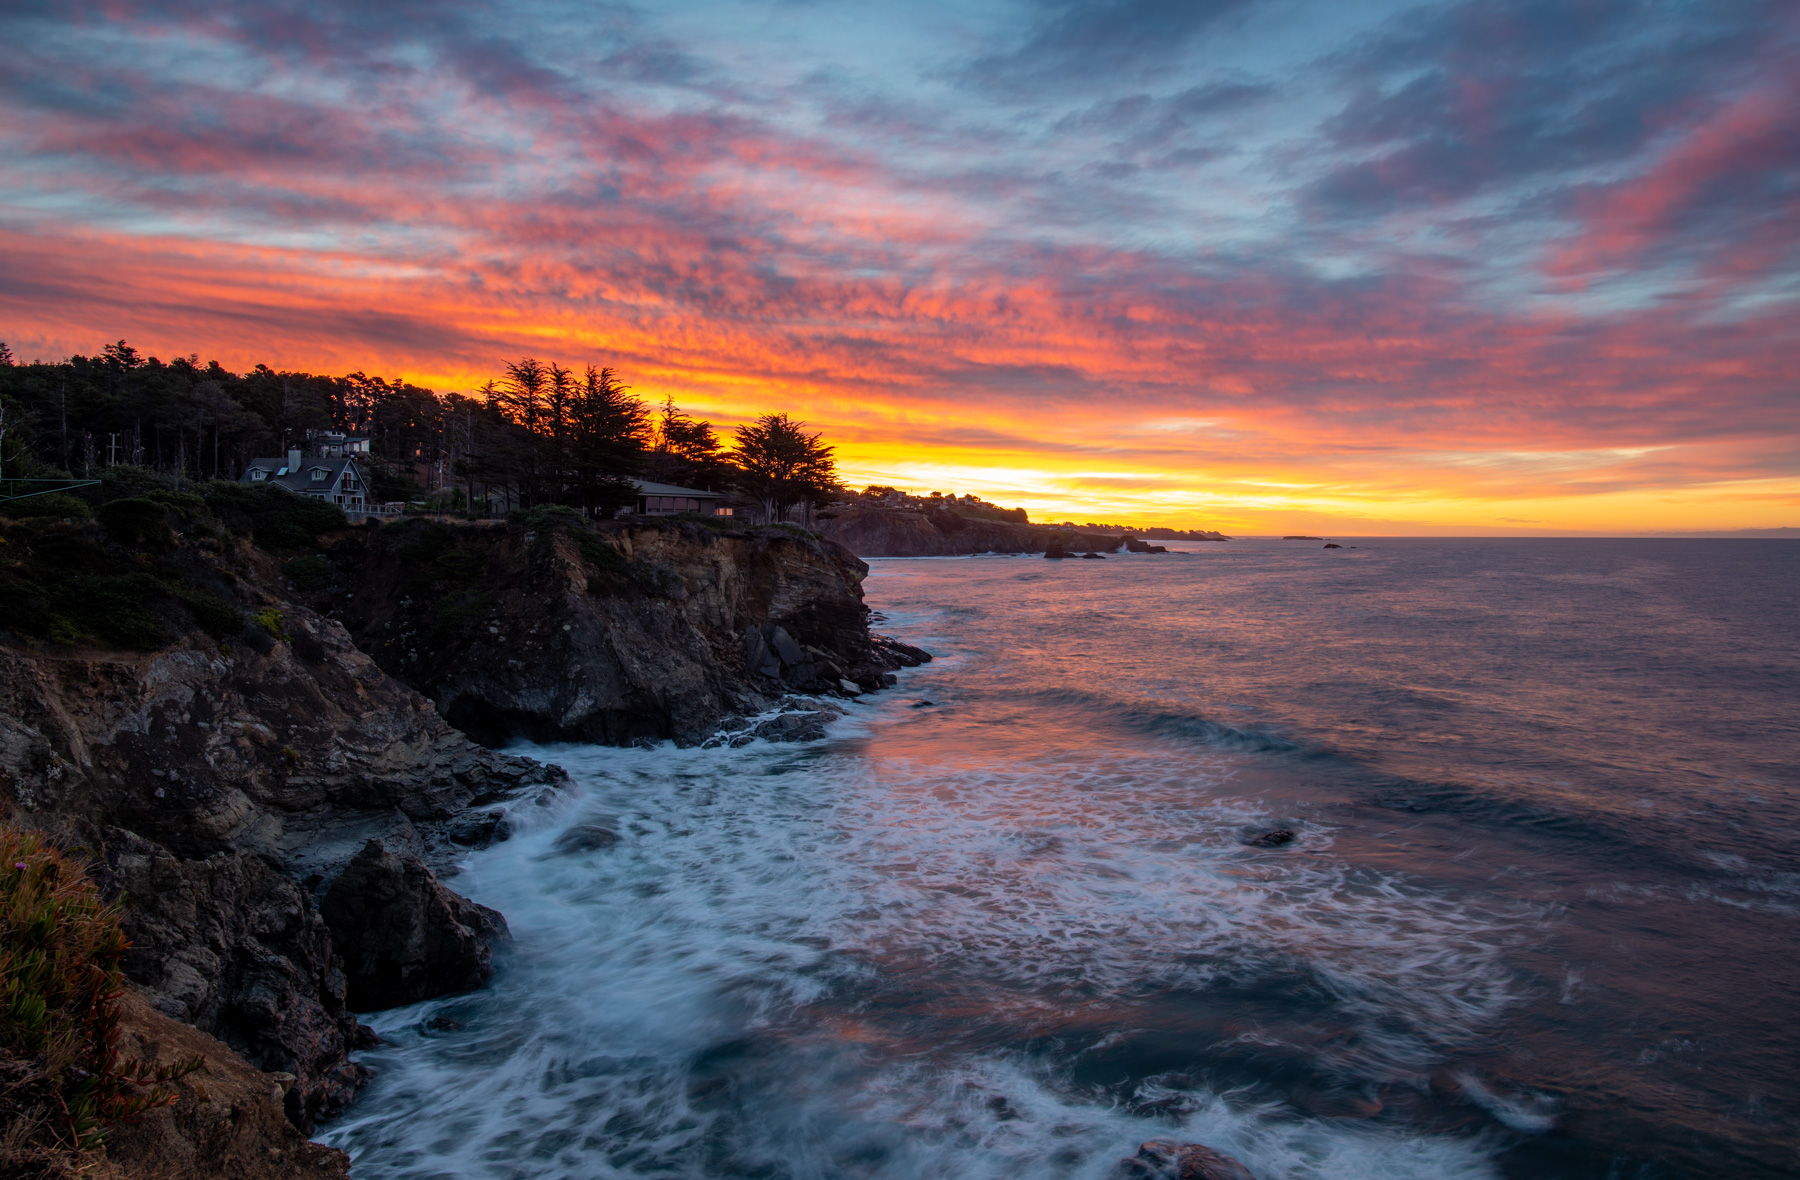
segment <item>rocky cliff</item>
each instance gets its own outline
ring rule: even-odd
[[[672,520],[587,523],[569,513],[539,511],[516,523],[477,525],[419,520],[372,530],[352,530],[328,542],[337,576],[311,601],[337,618],[388,673],[426,694],[456,727],[492,745],[515,736],[621,744],[672,739],[684,745],[704,742],[734,722],[769,709],[790,693],[848,697],[893,684],[892,670],[930,657],[870,633],[860,586],[868,567],[843,547],[783,528],[719,528]]]
[[[862,557],[956,556],[983,553],[1042,553],[1056,543],[1078,552],[1117,552],[1122,541],[1118,535],[1064,530],[1047,526],[969,518],[947,510],[916,511],[885,508],[849,508],[819,523],[820,533]]]
[[[465,849],[505,836],[507,803],[559,789],[562,772],[477,745],[445,716],[491,744],[515,735],[611,742],[816,737],[833,706],[819,697],[856,695],[892,683],[891,669],[930,657],[869,633],[859,585],[867,567],[841,547],[784,529],[714,529],[672,522],[591,525],[562,510],[500,525],[411,521],[358,530],[295,521],[279,499],[252,505],[234,490],[219,501],[161,493],[101,504],[99,520],[0,522],[0,755],[0,815],[88,857],[105,894],[126,899],[127,974],[159,1013],[216,1037],[256,1068],[291,1077],[279,1101],[300,1129],[342,1108],[362,1079],[349,1053],[370,1037],[353,1013],[479,985],[491,970],[491,944],[505,937],[504,918],[457,895],[438,879]],[[747,725],[798,693],[813,694],[809,710]],[[283,561],[247,537],[289,545]]]
[[[93,856],[102,887],[129,900],[125,923],[133,942],[126,971],[162,1012],[221,1038],[258,1067],[297,1076],[285,1099],[298,1126],[342,1107],[361,1080],[347,1056],[360,1034],[344,994],[350,983],[314,896],[370,838],[389,840],[411,856],[447,860],[469,804],[555,787],[561,772],[479,747],[445,723],[425,699],[381,673],[339,626],[297,605],[257,602],[280,637],[257,622],[224,646],[199,633],[149,653],[0,647],[0,783],[18,818]]]

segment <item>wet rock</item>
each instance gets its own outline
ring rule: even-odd
[[[1144,554],[1168,553],[1166,547],[1152,544],[1134,537],[1126,536],[1123,540],[1123,545],[1128,552]]]
[[[1081,555],[1082,559],[1087,560],[1105,560],[1104,555],[1094,552],[1089,552]]]
[[[511,827],[503,811],[494,810],[464,815],[446,826],[445,833],[453,843],[465,847],[484,848],[493,843],[506,841],[511,836]]]
[[[783,714],[763,722],[752,731],[754,737],[774,742],[795,742],[821,739],[826,735],[825,726],[835,719],[835,715],[821,711],[811,711]],[[733,746],[738,744],[734,739]]]
[[[445,888],[418,858],[388,851],[379,840],[370,840],[329,889],[320,908],[335,945],[343,957],[349,1007],[356,1011],[380,1010],[479,987],[493,974],[491,941],[508,936],[502,916]]]
[[[935,707],[935,702],[924,699],[919,699],[911,702],[911,708],[920,708]]]
[[[553,844],[553,853],[560,855],[569,855],[612,848],[619,840],[617,833],[599,823],[587,823],[573,826],[560,836]]]
[[[1158,1139],[1142,1143],[1137,1155],[1119,1160],[1108,1180],[1255,1180],[1253,1174],[1236,1159],[1206,1146],[1169,1139]]]
[[[1296,835],[1292,830],[1284,829],[1276,829],[1250,838],[1246,842],[1249,846],[1263,848],[1273,848],[1285,846],[1291,843],[1296,839]]]
[[[1339,544],[1333,543],[1328,543],[1323,546],[1324,549],[1339,549],[1343,547]]]

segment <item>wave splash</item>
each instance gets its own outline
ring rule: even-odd
[[[328,1139],[352,1151],[359,1177],[378,1178],[669,1176],[895,1177],[1099,1176],[1145,1137],[1180,1134],[1229,1150],[1266,1176],[1479,1177],[1494,1174],[1480,1143],[1301,1114],[1267,1094],[1163,1068],[1115,1069],[1119,1049],[1181,1005],[1256,988],[1297,989],[1336,1031],[1319,1043],[1285,1045],[1350,1089],[1414,1084],[1445,1049],[1477,1037],[1515,998],[1499,951],[1541,914],[1476,910],[1336,859],[1328,831],[1312,827],[1280,855],[1245,847],[1240,834],[1269,818],[1230,792],[1230,765],[1209,751],[1108,758],[1078,769],[1059,761],[943,764],[868,753],[900,705],[864,706],[823,746],[696,750],[536,749],[571,770],[583,791],[553,808],[521,808],[514,840],[476,856],[456,886],[507,914],[517,940],[490,990],[380,1015],[375,1084]],[[598,821],[620,833],[614,848],[559,856],[555,841],[573,825]],[[1281,1043],[1283,1032],[1244,1027],[1237,1041]]]

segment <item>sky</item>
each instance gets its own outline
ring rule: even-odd
[[[1418,4],[1337,0],[661,1],[657,4],[150,0],[0,1],[0,335],[21,359],[58,359],[123,337],[147,353],[403,378],[440,390],[470,390],[518,356],[615,366],[637,393],[728,425],[780,409],[825,432],[847,481],[979,495],[1047,519],[1110,520],[1251,532],[1456,533],[1618,532],[1800,526],[1800,5],[1790,0],[1495,0]]]

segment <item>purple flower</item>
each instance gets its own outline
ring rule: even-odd
[[[24,871],[28,871],[28,865],[23,862],[15,862],[14,866],[17,870]]]

